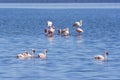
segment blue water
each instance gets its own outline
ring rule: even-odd
[[[120,9],[0,9],[0,80],[19,80],[23,79],[28,80],[111,80],[120,79],[120,73],[119,75],[120,67],[120,53],[119,55],[120,49]],[[36,50],[35,57],[34,59],[18,59],[17,60],[16,55],[23,52],[23,50],[27,50],[30,52],[31,48],[33,48]],[[52,21],[56,29],[54,37],[48,37],[44,35],[44,28],[46,27],[47,23],[48,20]],[[81,18],[83,21],[83,26],[81,27],[84,31],[84,33],[82,34],[76,34],[75,29],[72,25],[75,21],[79,21]],[[94,60],[94,56],[98,54],[102,54],[106,49],[109,53],[107,62],[100,61],[100,62]],[[57,35],[57,30],[61,28],[66,28],[64,27],[69,27],[70,31],[70,35],[67,37]],[[39,59],[38,60],[37,55],[39,52],[43,52],[44,49],[48,49],[47,58],[47,60]]]

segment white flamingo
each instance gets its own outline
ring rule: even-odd
[[[17,55],[17,58],[26,58],[24,57],[28,56],[29,53],[25,50],[24,53],[20,54]]]
[[[84,31],[80,28],[76,28],[76,32],[80,33]]]
[[[73,26],[78,27],[82,26],[82,20],[79,21],[81,22],[75,22],[73,25]]]
[[[63,34],[64,36],[68,36],[69,34],[69,28],[65,28],[64,30],[63,28]]]
[[[58,32],[59,35],[63,34],[64,36],[68,36],[69,34],[69,28],[64,28],[66,29],[59,29]]]
[[[38,58],[41,58],[46,59],[47,53],[47,48],[46,50],[45,48],[43,53],[39,53],[38,56]]]
[[[48,27],[44,30],[47,35],[49,36],[53,36],[54,34],[55,28],[56,27],[52,26],[52,22],[50,21],[47,22]]]
[[[32,55],[30,54],[26,51],[25,50],[23,54],[19,54],[18,53],[17,58],[27,58],[34,57],[35,50],[33,48],[32,51]]]
[[[105,50],[104,55],[96,55],[94,58],[97,60],[107,60],[107,58],[108,52],[106,51]]]

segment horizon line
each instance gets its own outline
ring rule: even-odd
[[[41,8],[39,9],[44,8],[42,9],[47,8],[45,9],[49,8],[48,9],[54,8],[58,9],[63,8],[61,9],[66,8],[64,9],[73,8],[120,8],[120,3],[0,3],[0,8]]]

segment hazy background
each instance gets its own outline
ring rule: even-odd
[[[120,0],[0,0],[0,3],[119,3],[120,1]]]

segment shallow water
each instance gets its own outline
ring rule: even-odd
[[[120,24],[120,9],[0,9],[0,54],[1,52],[0,59],[0,79],[7,80],[16,80],[27,79],[31,80],[35,79],[35,80],[39,79],[50,80],[74,80],[72,79],[79,80],[77,79],[85,80],[89,79],[94,80],[107,80],[105,79],[110,80],[120,79],[120,73],[119,75],[120,67],[119,60],[120,54],[119,56],[120,48],[120,30],[119,26]],[[44,35],[44,28],[45,28],[47,24],[45,23],[49,20],[50,20],[52,21],[56,29],[56,31],[54,37],[48,37]],[[34,59],[28,58],[30,59],[18,59],[17,60],[16,55],[23,52],[23,50],[27,50],[30,52],[31,48],[37,49],[36,50],[35,57]],[[84,31],[84,33],[80,34],[76,34],[75,29],[72,25],[75,21],[79,21],[81,18],[83,21],[83,26],[81,27]],[[97,61],[94,60],[94,56],[98,54],[103,54],[106,49],[109,53],[108,60],[107,62]],[[70,31],[70,35],[67,37],[57,35],[57,30],[61,28],[66,28],[64,27],[69,27]],[[39,52],[43,52],[44,49],[48,49],[47,58],[47,60],[39,59],[38,60],[37,55]]]

